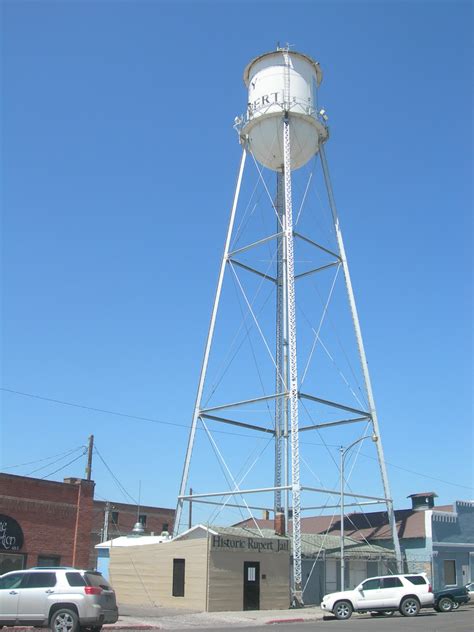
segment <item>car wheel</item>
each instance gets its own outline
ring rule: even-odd
[[[456,601],[454,601],[453,604],[453,610],[455,610],[459,609],[460,605],[460,603]]]
[[[79,626],[78,623],[78,616],[73,610],[62,608],[55,611],[51,618],[50,623],[50,627],[52,632],[77,632]]]
[[[454,605],[454,603],[452,599],[448,597],[443,597],[439,600],[438,605],[438,607],[440,612],[449,612],[453,609]]]
[[[351,617],[353,609],[351,603],[348,601],[340,601],[335,604],[333,609],[333,613],[337,619],[342,620],[348,619]]]
[[[418,600],[414,597],[407,597],[402,600],[400,606],[399,610],[402,615],[407,617],[416,616],[420,609],[420,605]]]

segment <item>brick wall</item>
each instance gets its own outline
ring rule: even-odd
[[[164,529],[172,533],[174,523],[175,509],[146,506],[140,506],[139,510],[136,506],[124,503],[110,502],[109,508],[108,535],[109,539],[123,535],[128,535],[132,531],[133,527],[138,520],[139,515],[146,517],[145,526],[145,533],[153,533],[159,536]],[[98,542],[103,531],[106,514],[106,502],[102,501],[94,501],[93,533]]]
[[[95,568],[97,555],[94,546],[101,541],[101,536],[104,525],[106,502],[94,500],[94,482],[75,478],[66,478],[63,483],[0,473],[0,514],[5,514],[19,523],[24,535],[24,542],[19,554],[26,556],[25,567],[38,565],[38,556],[58,557],[60,565],[69,565],[81,568]],[[136,506],[130,504],[109,502],[109,538],[130,534],[139,514],[146,516],[145,532],[160,535],[166,524],[170,533],[173,528],[175,511],[168,508],[141,506],[138,512]],[[9,553],[4,551],[0,548],[0,553]]]
[[[64,483],[5,474],[0,474],[0,513],[8,515],[19,523],[24,535],[24,543],[19,553],[26,556],[25,566],[33,566],[38,564],[38,556],[58,556],[62,565],[74,565],[78,567],[89,567],[90,557],[94,486],[93,482],[80,479],[69,479]]]

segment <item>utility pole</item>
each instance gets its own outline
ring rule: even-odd
[[[92,466],[93,444],[94,446],[94,435],[90,435],[89,437],[88,448],[88,457],[86,469],[86,480],[91,480]]]

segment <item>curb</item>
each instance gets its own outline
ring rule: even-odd
[[[133,629],[134,630],[152,630],[161,629],[161,627],[157,625],[141,624],[140,625],[128,624],[119,625],[113,624],[106,624],[103,626],[103,630],[129,630]]]
[[[289,618],[287,619],[276,619],[270,620],[265,622],[265,624],[273,624],[292,623],[296,623],[308,621],[308,619],[302,618]]]
[[[109,624],[104,624],[102,629],[106,632],[108,630],[157,630],[162,628],[156,625],[140,624],[141,625],[127,624],[123,625]],[[31,632],[34,630],[40,630],[39,628],[22,626],[13,626],[13,632]]]

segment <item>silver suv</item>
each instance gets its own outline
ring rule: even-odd
[[[91,632],[99,632],[104,623],[115,623],[118,618],[118,611],[114,589],[99,572],[64,567],[32,568],[25,570],[13,571],[0,576],[0,627],[20,625],[24,626],[51,627],[52,632],[78,632],[79,628]]]

